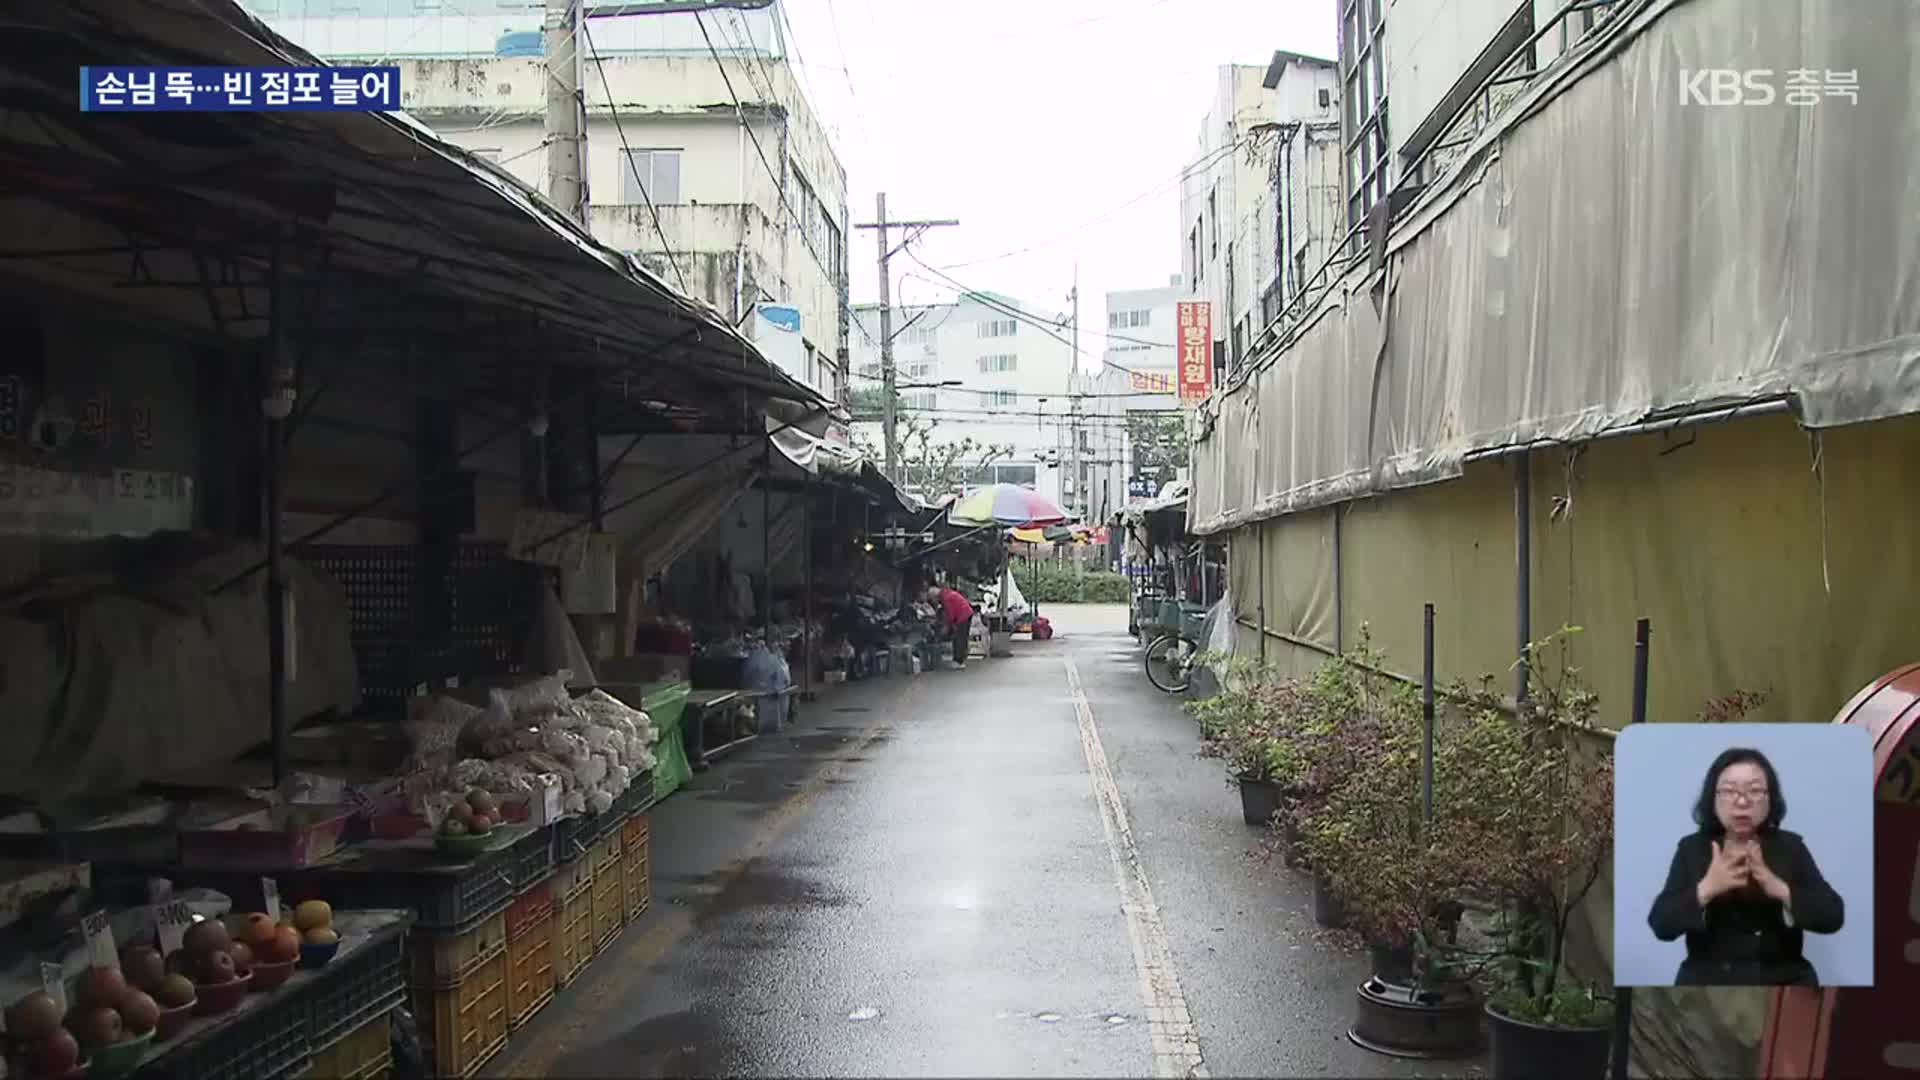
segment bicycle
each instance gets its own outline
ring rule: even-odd
[[[1179,633],[1165,633],[1154,639],[1145,651],[1144,662],[1148,679],[1157,689],[1170,694],[1182,693],[1190,686],[1193,669],[1198,666],[1200,651],[1198,644]]]

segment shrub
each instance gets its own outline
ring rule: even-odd
[[[1125,603],[1131,599],[1130,581],[1125,575],[1106,571],[1084,571],[1068,566],[1037,562],[1015,563],[1013,573],[1017,585],[1030,604],[1055,603]]]

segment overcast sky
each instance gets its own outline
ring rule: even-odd
[[[850,212],[855,222],[873,221],[875,193],[886,190],[892,218],[958,218],[961,226],[933,230],[914,246],[921,257],[969,287],[1008,294],[1035,308],[1065,311],[1077,261],[1086,326],[1104,330],[1104,291],[1158,287],[1180,270],[1177,175],[1194,153],[1219,64],[1267,62],[1275,49],[1332,57],[1335,44],[1334,0],[785,0],[804,85],[831,130],[848,177]],[[950,297],[952,290],[903,255],[894,259],[895,301],[924,302]],[[850,236],[854,302],[877,300],[874,232],[860,229]]]

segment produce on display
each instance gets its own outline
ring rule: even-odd
[[[114,1061],[129,1069],[160,1022],[161,1006],[143,987],[130,985],[128,975],[117,966],[91,966],[69,988],[74,1006],[65,1009],[58,998],[41,989],[26,993],[8,1007],[5,1016],[9,1058],[24,1066],[29,1077],[65,1077],[89,1061],[97,1073]],[[158,985],[167,981],[164,972],[157,972],[158,953],[141,945],[124,950],[123,956],[138,966],[137,975]]]
[[[638,776],[653,769],[658,733],[646,714],[597,689],[575,700],[567,691],[568,672],[563,672],[492,693],[484,710],[443,697],[416,699],[409,712],[413,738],[412,773],[403,780],[400,791],[409,812],[439,824],[441,836],[478,835],[510,818],[508,806],[526,804],[552,780],[560,789],[562,813],[607,812]]]

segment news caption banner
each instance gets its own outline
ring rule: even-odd
[[[159,66],[88,66],[80,67],[80,107],[82,112],[389,112],[401,109],[399,67],[395,66],[250,67]]]

